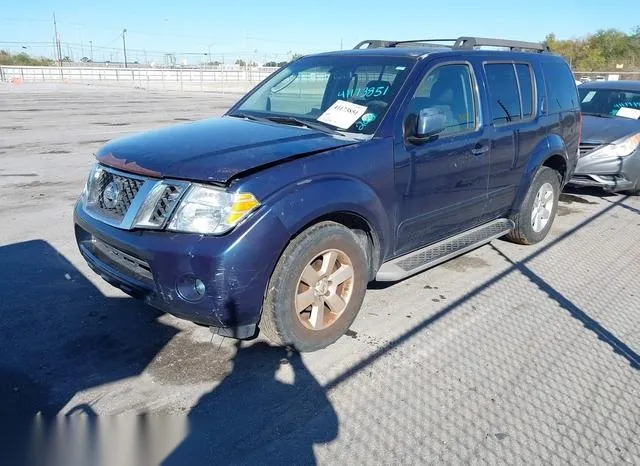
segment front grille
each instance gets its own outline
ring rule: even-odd
[[[167,180],[147,178],[98,165],[91,174],[88,182],[84,208],[87,213],[99,220],[118,228],[130,230],[135,228],[162,229],[165,225],[190,185],[187,181]]]
[[[579,157],[582,157],[592,152],[597,148],[601,145],[600,144],[588,143],[580,143],[579,148]]]
[[[139,179],[126,177],[104,170],[96,188],[98,193],[97,206],[101,214],[118,221],[122,220],[126,214],[139,190],[144,182]]]

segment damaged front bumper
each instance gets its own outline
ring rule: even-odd
[[[640,150],[636,150],[633,154],[623,157],[609,157],[585,155],[579,159],[575,171],[570,180],[569,184],[577,186],[591,186],[600,187],[612,192],[639,189],[640,187]]]
[[[90,267],[104,279],[131,296],[143,300],[150,305],[181,318],[212,327],[217,334],[237,338],[251,338],[256,334],[266,288],[280,252],[287,243],[289,236],[281,222],[267,211],[255,213],[253,217],[228,234],[221,236],[212,236],[161,231],[126,231],[106,224],[87,215],[79,202],[74,211],[76,239],[81,253]]]

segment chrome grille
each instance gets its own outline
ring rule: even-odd
[[[585,156],[586,155],[592,152],[597,148],[601,145],[600,144],[588,143],[580,143],[579,148],[579,157]]]
[[[96,219],[118,228],[130,230],[134,228],[162,229],[177,206],[182,196],[187,190],[190,184],[186,181],[154,179],[132,174],[101,165],[96,165],[89,177],[84,204],[85,211]]]
[[[113,218],[120,220],[125,216],[134,199],[144,182],[140,179],[130,178],[106,171],[104,171],[99,183],[98,191],[99,189],[98,206],[102,213]],[[105,193],[106,189],[112,182],[117,188],[117,198],[114,205],[111,205],[106,202]]]

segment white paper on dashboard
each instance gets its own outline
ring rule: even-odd
[[[621,117],[623,117],[633,119],[639,119],[640,117],[640,109],[636,109],[627,107],[622,107],[617,111],[616,116]]]
[[[346,129],[352,126],[366,111],[368,107],[341,100],[337,100],[334,104],[329,107],[317,120],[324,123],[330,124],[342,129]]]

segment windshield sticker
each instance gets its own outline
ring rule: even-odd
[[[360,131],[362,131],[368,124],[376,120],[376,115],[372,113],[367,113],[362,116],[360,121],[356,123],[356,128]]]
[[[389,90],[389,86],[380,86],[376,87],[369,87],[350,89],[346,90],[342,90],[338,92],[338,98],[345,99],[349,99],[353,97],[377,97],[386,95]]]
[[[596,91],[589,91],[585,96],[582,101],[582,103],[587,103],[591,101],[595,95],[596,93]]]
[[[334,104],[329,107],[317,120],[324,123],[330,124],[342,129],[346,129],[350,127],[366,112],[367,108],[366,106],[359,105],[341,100],[337,100]]]
[[[403,71],[407,68],[404,66],[398,66],[394,68],[396,69],[395,70],[399,71]]]
[[[623,117],[633,119],[639,119],[640,117],[640,109],[631,108],[627,107],[622,107],[617,111],[616,116],[621,117]]]

